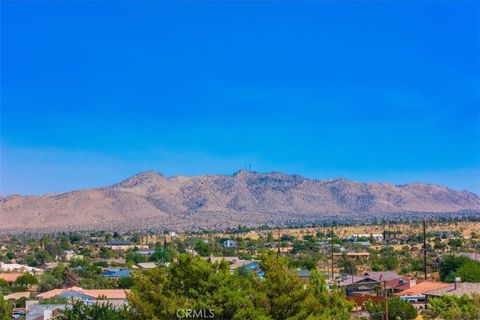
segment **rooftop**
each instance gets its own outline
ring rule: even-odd
[[[429,291],[447,288],[451,286],[451,284],[440,282],[429,281],[425,281],[423,282],[418,284],[408,289],[402,291],[398,293],[395,294],[399,296],[416,295],[422,295]]]
[[[71,288],[59,289],[55,289],[42,293],[37,296],[39,298],[46,299],[55,297],[70,291],[74,291],[91,297],[94,299],[99,299],[103,298],[108,299],[126,299],[128,294],[129,290],[117,289],[94,289],[90,290],[86,289],[82,289],[81,287],[69,287]]]
[[[425,293],[426,295],[435,296],[450,295],[457,296],[461,296],[465,294],[470,295],[474,293],[480,294],[480,283],[473,283],[459,282],[461,283],[457,283],[455,288],[455,284],[451,284],[447,287],[432,290]]]
[[[112,240],[107,242],[108,245],[119,246],[128,245],[132,245],[134,244],[130,241],[120,240]]]
[[[22,273],[0,273],[0,279],[2,279],[6,281],[7,282],[14,282],[16,281],[18,277],[22,275]]]
[[[366,276],[371,279],[379,281],[389,281],[396,278],[401,278],[401,276],[395,272],[391,271],[368,271],[370,272],[366,272],[365,275]]]

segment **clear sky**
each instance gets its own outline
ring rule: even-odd
[[[363,181],[382,181],[395,183],[430,182],[480,193],[479,28],[479,3],[475,1],[278,2],[75,2],[1,1],[1,194],[40,194],[111,184],[141,171],[152,169],[167,175],[195,175],[211,173],[233,173],[250,163],[254,171],[279,171],[317,178],[343,177]]]

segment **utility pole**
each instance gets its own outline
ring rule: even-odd
[[[385,301],[385,320],[388,320],[388,294],[386,288],[386,282],[388,281],[384,280],[384,285]]]
[[[474,260],[477,261],[477,253],[478,243],[476,242],[473,243],[474,256]]]
[[[281,242],[280,229],[278,229],[278,233],[277,246],[277,257],[279,257],[281,252],[280,250]]]
[[[426,223],[424,218],[423,220],[423,238],[424,242],[423,246],[424,256],[424,277],[426,281],[427,279],[427,251],[426,234]]]
[[[334,248],[333,237],[334,231],[333,224],[332,222],[331,229],[331,265],[332,281],[334,280]]]

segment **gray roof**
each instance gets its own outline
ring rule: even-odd
[[[465,294],[470,295],[474,293],[480,294],[480,283],[473,283],[461,282],[456,284],[456,288],[455,289],[455,284],[453,284],[449,287],[429,291],[425,293],[426,295],[435,296],[450,295],[457,296],[461,296]]]
[[[301,269],[297,270],[297,275],[298,277],[309,278],[311,275],[311,271],[306,269]]]
[[[345,286],[360,282],[368,278],[365,276],[360,276],[354,275],[352,280],[352,276],[350,275],[348,275],[348,276],[342,279],[338,284],[340,286]]]
[[[400,278],[401,278],[401,276],[395,272],[391,271],[370,271],[365,273],[365,276],[367,276],[372,279],[379,281],[380,281],[380,277],[382,276],[382,281],[389,281],[393,279]]]

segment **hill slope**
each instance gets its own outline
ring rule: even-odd
[[[422,213],[457,213],[465,211],[480,212],[480,196],[464,191],[460,192],[436,185],[424,184],[411,184],[398,186],[382,183],[361,183],[344,179],[330,180],[312,180],[296,175],[288,175],[281,173],[259,173],[240,171],[232,175],[214,175],[191,177],[176,176],[166,177],[158,173],[150,171],[139,174],[112,186],[44,196],[8,196],[0,199],[0,230],[40,229],[123,228],[165,228],[172,229],[221,228],[240,224],[257,225],[265,223],[278,223],[306,221],[317,221],[328,218],[359,220],[375,217],[396,217]]]

